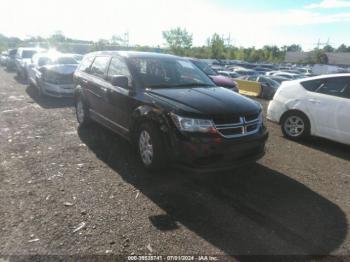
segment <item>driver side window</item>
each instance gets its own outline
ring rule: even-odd
[[[128,86],[131,86],[131,75],[129,69],[127,65],[122,59],[115,57],[112,58],[112,59],[109,67],[107,76],[108,80],[110,80],[112,76],[121,75],[126,76],[128,79]]]

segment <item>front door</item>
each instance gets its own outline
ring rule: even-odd
[[[350,145],[350,78],[348,78],[349,81],[346,90],[344,90],[343,97],[339,99],[340,104],[336,115],[336,124],[338,137],[338,141]]]
[[[342,93],[347,86],[346,78],[340,77],[336,77],[332,78],[328,78],[323,81],[318,88],[313,91],[308,93],[307,97],[308,109],[316,125],[315,130],[317,130],[317,135],[331,139],[338,140],[338,129],[337,125],[338,117],[338,113],[342,106],[341,99]]]
[[[107,76],[107,80],[110,80],[112,76],[121,75],[128,77],[128,88],[125,88],[109,84],[108,93],[108,117],[113,121],[118,124],[121,129],[125,132],[128,131],[130,123],[130,117],[132,113],[134,100],[133,97],[133,92],[131,88],[132,83],[131,76],[130,72],[127,65],[123,59],[118,57],[113,57],[109,67]]]

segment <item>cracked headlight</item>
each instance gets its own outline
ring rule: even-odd
[[[214,123],[210,120],[206,119],[196,119],[184,117],[179,116],[173,113],[171,113],[171,117],[175,125],[180,131],[195,132],[210,133],[214,131],[215,131]]]

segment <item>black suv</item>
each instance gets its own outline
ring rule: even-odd
[[[179,57],[168,55],[152,53],[111,51],[104,51],[87,54],[74,74],[76,107],[76,115],[80,125],[84,125],[93,120],[107,127],[132,142],[136,147],[143,165],[150,169],[160,169],[170,162],[186,166],[192,169],[209,170],[226,169],[254,161],[262,157],[265,151],[265,144],[268,134],[264,125],[261,104],[225,88],[215,86],[211,79],[189,61]]]

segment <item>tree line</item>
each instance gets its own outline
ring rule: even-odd
[[[10,48],[15,48],[21,46],[30,46],[39,45],[46,48],[52,47],[64,52],[80,53],[82,54],[94,51],[103,50],[127,50],[146,51],[175,54],[176,55],[200,58],[223,59],[230,59],[243,60],[249,62],[280,62],[284,61],[285,53],[289,51],[299,52],[303,51],[301,46],[297,44],[293,44],[281,47],[268,45],[261,48],[249,47],[248,48],[235,46],[223,36],[215,33],[207,39],[206,44],[201,46],[193,46],[193,35],[185,29],[176,27],[161,33],[165,42],[165,48],[137,45],[129,46],[129,34],[119,35],[114,35],[109,39],[101,39],[97,41],[87,41],[74,39],[66,37],[62,32],[57,31],[48,38],[38,37],[30,37],[24,40],[16,37],[7,37],[0,34],[0,51]],[[343,44],[337,48],[327,45],[322,48],[315,48],[302,63],[327,63],[325,52],[350,52],[350,47]]]

